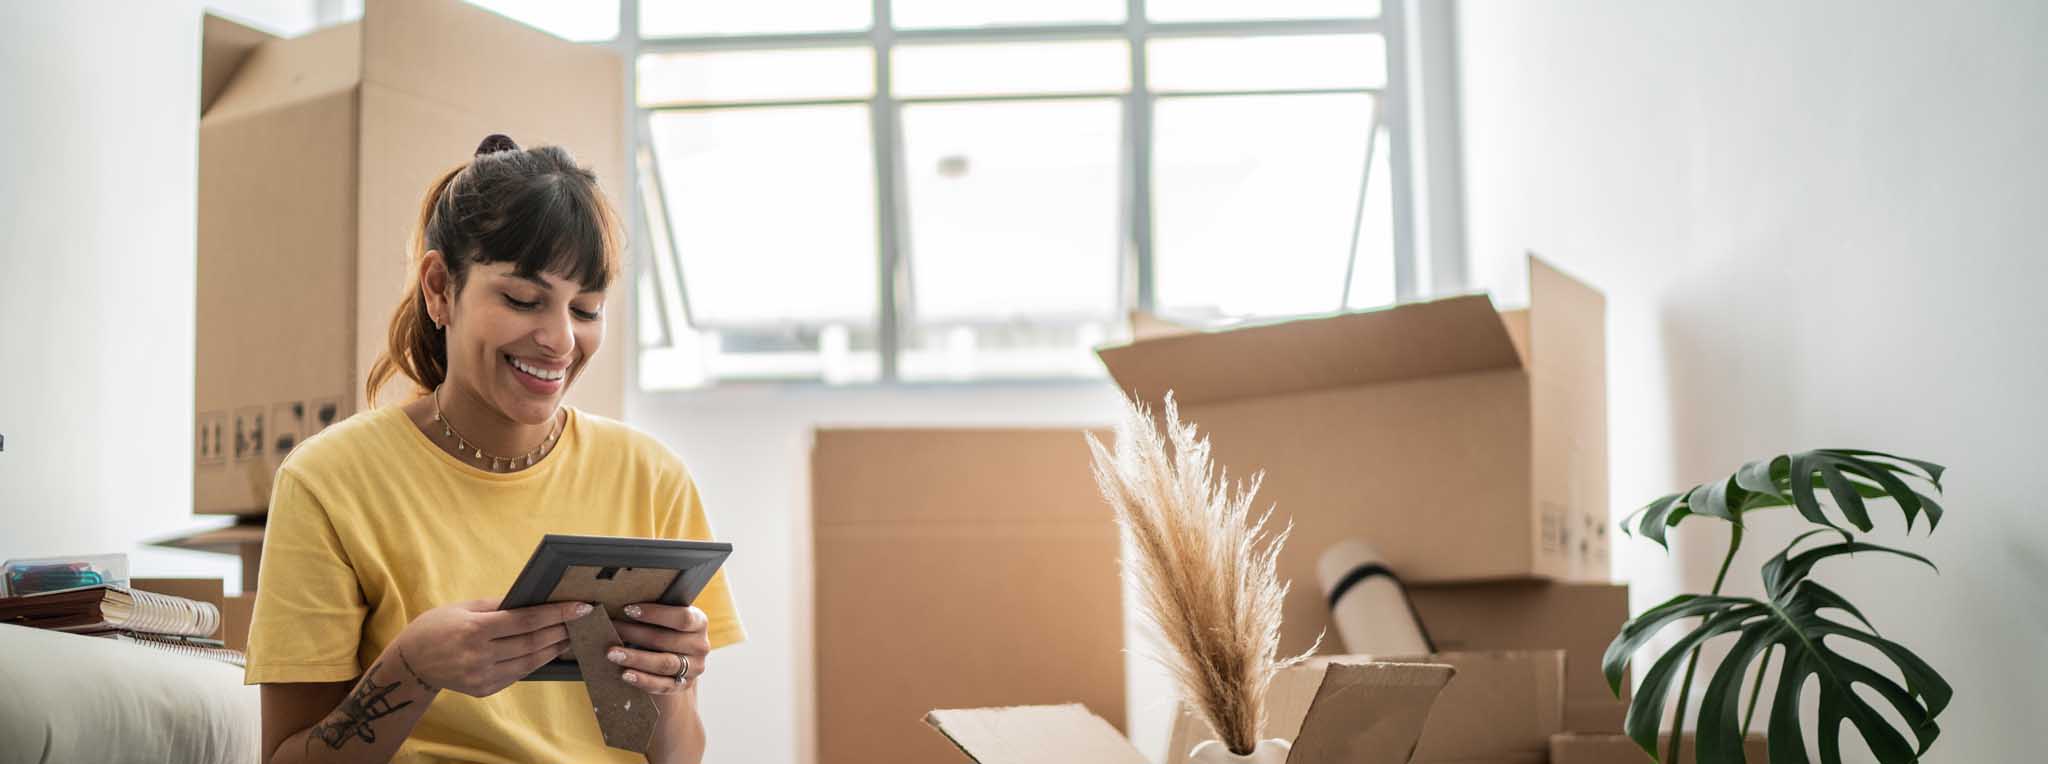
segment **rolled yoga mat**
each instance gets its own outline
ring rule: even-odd
[[[1433,644],[1415,612],[1399,579],[1372,547],[1360,541],[1348,540],[1331,547],[1318,559],[1318,576],[1331,611],[1331,620],[1348,653],[1384,656],[1422,655],[1435,652]]]

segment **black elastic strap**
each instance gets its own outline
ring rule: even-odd
[[[1407,594],[1405,585],[1397,575],[1383,564],[1375,562],[1358,565],[1341,578],[1332,589],[1328,599],[1329,606],[1333,611],[1337,604],[1350,589],[1370,578],[1383,576],[1391,580],[1400,592],[1403,601],[1415,622],[1429,652],[1433,653],[1437,652],[1437,647],[1426,626],[1415,609]]]

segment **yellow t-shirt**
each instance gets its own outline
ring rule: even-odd
[[[395,405],[358,414],[299,444],[275,476],[247,652],[246,684],[354,680],[415,617],[432,608],[465,600],[503,597],[544,534],[553,533],[709,540],[713,534],[694,484],[677,457],[658,441],[616,421],[571,409],[560,441],[540,464],[517,473],[491,473],[460,461],[440,449]],[[484,699],[443,690],[403,743],[394,762],[641,761],[640,756],[604,746],[586,691],[579,682],[521,682]],[[721,570],[692,604],[707,613],[713,649],[745,638]]]

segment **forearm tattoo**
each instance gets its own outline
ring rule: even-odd
[[[437,689],[428,683],[424,681],[420,674],[410,666],[409,662],[401,649],[395,649],[401,662],[407,673],[411,675],[416,683],[424,690],[431,692]]]
[[[326,720],[311,729],[308,741],[316,737],[334,750],[339,750],[350,740],[360,740],[366,743],[375,743],[377,738],[372,722],[397,712],[413,703],[410,699],[393,705],[387,697],[401,685],[400,680],[380,685],[374,678],[384,664],[380,661],[366,673],[362,681]]]

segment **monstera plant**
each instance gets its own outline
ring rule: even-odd
[[[1879,635],[1877,628],[1844,597],[1811,577],[1817,564],[1845,555],[1868,553],[1897,556],[1934,567],[1920,555],[1857,540],[1856,534],[1872,531],[1871,502],[1888,500],[1902,511],[1908,531],[1924,515],[1930,533],[1944,514],[1937,500],[1943,466],[1873,451],[1831,449],[1779,455],[1747,464],[1729,477],[1658,499],[1630,514],[1623,528],[1665,545],[1668,528],[1700,515],[1731,523],[1733,533],[1709,594],[1680,594],[1627,622],[1604,654],[1602,671],[1618,696],[1625,670],[1639,649],[1666,626],[1685,622],[1691,629],[1648,666],[1624,722],[1629,736],[1655,760],[1665,699],[1678,679],[1671,729],[1680,731],[1702,644],[1729,637],[1733,643],[1706,685],[1695,722],[1697,760],[1703,764],[1743,762],[1742,741],[1751,724],[1774,656],[1779,662],[1767,734],[1771,763],[1800,764],[1808,761],[1800,719],[1801,696],[1810,683],[1818,689],[1818,750],[1824,764],[1839,763],[1844,721],[1852,725],[1879,762],[1917,762],[1940,733],[1935,719],[1952,699],[1952,688],[1934,669],[1908,649]],[[1763,599],[1721,595],[1731,561],[1742,542],[1748,512],[1789,506],[1817,527],[1796,537],[1761,568]],[[1865,645],[1890,666],[1888,672],[1837,651],[1848,643]],[[1673,733],[1665,762],[1677,762],[1680,736]],[[1742,683],[1754,673],[1746,710],[1742,710]],[[1885,717],[1870,699],[1889,705],[1897,721]]]

